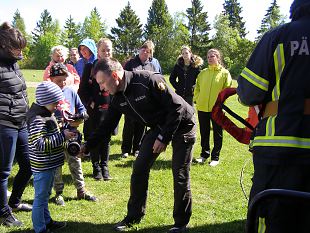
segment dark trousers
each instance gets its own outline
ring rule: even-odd
[[[32,175],[28,151],[28,133],[26,127],[18,129],[11,128],[0,124],[0,216],[10,211],[8,204],[12,207],[16,207],[20,204],[22,195]],[[15,158],[19,166],[18,172],[14,179],[12,192],[9,203],[7,199],[8,178],[11,172],[13,164],[14,158]]]
[[[108,166],[109,157],[110,149],[110,140],[112,139],[108,138],[110,139],[105,140],[98,145],[97,148],[91,151],[90,154],[91,159],[92,163],[94,169],[101,169]],[[107,113],[108,110],[96,110],[98,111],[93,111],[91,115],[90,114],[88,129],[90,132],[94,132],[96,129],[96,127],[102,123],[106,117]]]
[[[298,158],[294,161],[285,160],[286,158],[282,157],[283,162],[280,164],[267,164],[261,161],[258,155],[254,155],[253,159],[254,163],[254,175],[252,180],[253,182],[250,195],[250,202],[256,194],[267,189],[286,189],[306,192],[310,192],[310,168],[309,170],[310,163],[310,159],[305,160]],[[266,233],[290,233],[294,232],[303,233],[308,233],[310,228],[310,204],[306,204],[289,200],[290,199],[273,198],[265,201],[259,206],[258,213],[258,217],[263,218],[266,226]],[[293,163],[299,160],[299,163]]]
[[[201,157],[208,158],[210,155],[210,133],[211,129],[210,126],[210,122],[212,122],[213,130],[214,148],[212,149],[211,156],[211,160],[213,160],[218,161],[219,159],[220,152],[222,147],[223,136],[223,132],[221,126],[218,125],[211,117],[211,112],[206,112],[198,111],[198,118],[200,127],[201,143]]]
[[[177,131],[172,141],[173,152],[172,159],[172,166],[174,185],[174,208],[173,215],[175,223],[175,226],[181,226],[185,225],[189,222],[192,212],[192,198],[190,186],[190,167],[192,156],[192,151],[195,140],[195,124],[189,124],[184,128]],[[139,154],[134,163],[133,170],[131,177],[130,196],[128,203],[128,209],[127,218],[133,221],[139,221],[145,214],[146,205],[148,190],[148,184],[150,169],[157,158],[159,154],[154,154],[152,149],[155,141],[159,133],[159,130],[149,130],[144,137],[140,149]]]
[[[145,126],[141,123],[133,120],[125,115],[124,122],[123,132],[122,137],[122,146],[121,144],[122,153],[131,153],[131,152],[135,153],[135,151],[138,151],[145,131]]]

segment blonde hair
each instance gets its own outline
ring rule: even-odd
[[[104,43],[108,43],[112,45],[112,41],[108,38],[103,37],[103,38],[100,39],[97,44],[97,48],[98,50],[100,46]]]
[[[212,48],[213,49],[209,49],[207,53],[207,55],[211,53],[215,54],[218,60],[219,64],[223,66],[224,65],[223,62],[221,53],[218,49]]]
[[[72,47],[71,49],[70,47],[70,52],[73,51],[77,51],[78,53],[78,48],[74,47]]]
[[[64,47],[66,46],[60,45],[58,45],[51,48],[50,56],[52,57],[54,53],[61,51],[63,56],[63,58],[65,61],[68,57],[69,52],[68,48]]]
[[[183,50],[186,49],[187,50],[192,54],[191,48],[189,46],[185,45],[184,44],[181,48],[181,54]]]

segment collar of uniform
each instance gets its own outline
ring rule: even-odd
[[[211,70],[213,70],[217,71],[221,70],[222,66],[219,64],[217,65],[213,66],[215,65],[209,66],[207,67]]]
[[[124,77],[123,75],[124,83],[124,88],[123,92],[126,92],[127,88],[127,87],[131,81],[131,80],[133,77],[133,72],[124,70]]]

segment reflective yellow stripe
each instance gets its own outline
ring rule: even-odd
[[[310,149],[310,138],[304,138],[288,136],[257,136],[254,138],[253,145],[254,146],[267,146],[286,147],[301,148],[306,149]]]
[[[276,49],[273,56],[274,56],[275,71],[276,79],[276,84],[273,90],[272,95],[272,100],[279,100],[280,94],[280,80],[285,64],[284,51],[283,44],[279,44]]]
[[[276,116],[271,116],[267,119],[266,126],[266,136],[274,136],[275,132],[275,120]]]
[[[268,89],[269,81],[268,81],[265,79],[260,77],[253,72],[247,68],[245,67],[240,75],[248,81],[250,82],[257,87],[265,91],[269,90]]]
[[[266,231],[265,218],[259,217],[258,228],[258,233],[264,233]]]

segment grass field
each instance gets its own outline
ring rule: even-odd
[[[191,183],[193,198],[193,212],[190,224],[191,228],[190,232],[197,233],[239,233],[244,231],[247,207],[247,201],[241,188],[240,181],[241,171],[243,171],[242,183],[247,194],[251,184],[250,179],[253,171],[251,159],[247,146],[239,143],[224,131],[223,147],[220,158],[220,164],[216,167],[211,167],[207,165],[199,165],[193,164],[191,168]],[[56,206],[51,200],[49,206],[51,214],[54,219],[68,222],[68,227],[61,231],[65,233],[106,233],[113,232],[113,225],[124,217],[126,213],[126,207],[129,195],[130,177],[134,158],[121,159],[120,155],[121,135],[123,125],[122,120],[118,135],[112,138],[111,153],[109,167],[113,181],[95,181],[92,177],[92,169],[91,162],[85,160],[82,164],[87,189],[98,197],[98,202],[94,203],[76,200],[76,193],[67,164],[64,165],[63,174],[65,185],[64,195],[66,200],[66,207]],[[146,215],[140,224],[134,227],[130,232],[160,233],[167,232],[173,222],[172,214],[173,208],[173,189],[171,165],[171,146],[168,146],[167,151],[159,156],[151,171],[149,186],[149,192]],[[24,227],[17,229],[7,229],[0,226],[0,232],[30,232],[32,228],[31,213],[16,213],[17,218],[24,222]],[[239,104],[235,95],[229,99],[227,104],[235,111],[245,117],[247,109]],[[42,71],[24,70],[23,73],[28,81],[41,81]],[[32,203],[34,193],[31,181],[24,194],[23,198],[25,202]],[[200,137],[198,132],[194,152],[194,157],[198,157],[200,152]],[[28,88],[29,100],[34,102],[34,88]],[[12,178],[18,169],[15,164],[8,188],[12,188]]]

